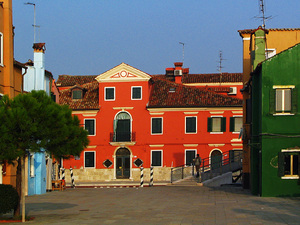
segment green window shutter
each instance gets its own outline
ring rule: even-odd
[[[235,117],[230,117],[230,132],[234,132],[235,130],[234,131],[235,125]]]
[[[271,89],[270,91],[269,102],[269,108],[270,114],[275,114],[275,101],[276,97],[275,99],[276,94],[276,90],[275,89]]]
[[[210,116],[207,120],[207,132],[212,132],[212,119]]]
[[[278,176],[280,177],[284,176],[284,154],[283,152],[279,152],[278,155]]]
[[[293,88],[295,89],[292,89],[292,104],[291,113],[296,114],[297,112],[297,92],[298,92],[297,88]]]
[[[226,130],[226,117],[222,117],[221,120],[221,132],[225,132]]]

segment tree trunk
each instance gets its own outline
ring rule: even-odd
[[[17,208],[14,212],[14,216],[20,216],[21,193],[22,191],[21,192],[22,186],[22,172],[21,161],[21,157],[19,157],[19,159],[17,161],[18,165],[17,166],[16,183],[16,189],[19,196],[19,200]]]

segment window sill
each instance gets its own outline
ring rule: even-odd
[[[151,133],[151,135],[163,135],[163,133]]]
[[[223,132],[210,132],[210,134],[223,134]]]
[[[297,175],[292,175],[288,176],[289,175],[281,177],[281,179],[299,179],[299,176]]]
[[[273,114],[273,116],[293,116],[296,114],[290,113],[277,113]]]
[[[112,146],[132,146],[136,144],[136,142],[132,142],[128,141],[129,142],[110,142],[108,143]]]

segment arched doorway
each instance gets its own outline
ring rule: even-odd
[[[126,142],[131,141],[131,119],[130,115],[126,112],[122,112],[117,115],[115,120],[114,121],[114,141],[119,142]]]
[[[220,168],[222,164],[222,155],[221,151],[217,150],[213,150],[211,154],[211,168],[214,169]]]
[[[119,179],[126,179],[130,177],[130,155],[131,155],[130,151],[126,148],[121,148],[117,150],[116,155],[116,178]]]

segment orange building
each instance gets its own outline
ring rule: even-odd
[[[218,74],[189,74],[188,69],[182,68],[182,63],[175,63],[175,68],[166,68],[166,74],[160,75],[150,75],[126,64],[123,63],[98,76],[76,76],[60,75],[57,81],[57,85],[60,90],[60,104],[68,104],[73,111],[73,115],[78,115],[82,125],[89,131],[90,144],[79,156],[63,161],[63,167],[68,169],[73,167],[75,181],[108,181],[119,179],[139,180],[141,162],[147,171],[152,164],[154,168],[155,180],[170,181],[170,168],[183,165],[190,165],[197,153],[203,158],[211,157],[212,162],[216,158],[230,156],[221,154],[230,151],[242,150],[242,144],[239,134],[242,123],[242,101],[232,90],[241,88],[242,74],[227,74],[222,77]],[[65,180],[70,181],[69,175]]]
[[[13,40],[14,32],[13,34],[12,11],[12,0],[4,0],[0,2],[0,97],[7,94],[11,99],[22,92],[23,79],[22,68],[25,68],[24,64],[18,62],[14,60],[14,51]],[[0,167],[0,183],[16,185],[16,167],[8,165],[4,162]]]
[[[248,145],[250,136],[250,113],[247,114],[247,104],[250,105],[250,95],[248,85],[249,80],[251,77],[251,72],[256,68],[253,68],[253,63],[254,59],[252,57],[254,50],[254,35],[255,29],[247,29],[243,30],[238,31],[243,40],[243,86],[244,84],[243,93],[243,132],[243,152],[244,156],[243,163],[243,184],[244,188],[249,188],[251,184],[250,183],[250,146]],[[291,47],[300,42],[300,28],[287,29],[287,28],[282,29],[274,28],[266,30],[265,41],[266,39],[266,58],[269,58]]]

